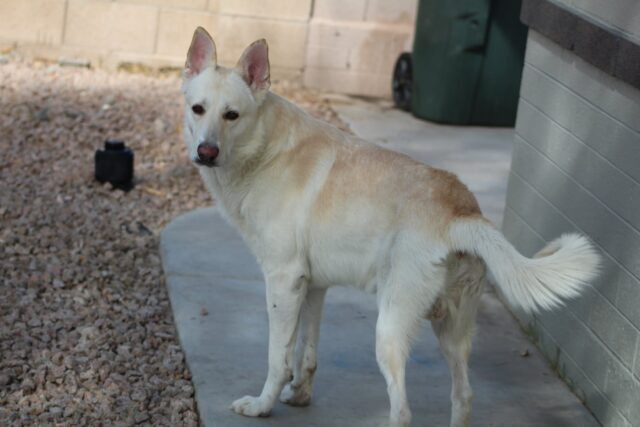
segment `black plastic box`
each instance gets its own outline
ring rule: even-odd
[[[95,178],[100,182],[110,182],[114,187],[128,191],[133,187],[134,163],[134,154],[132,150],[125,145],[124,141],[116,140],[106,140],[104,150],[96,150],[95,157]]]

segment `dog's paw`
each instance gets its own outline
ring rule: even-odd
[[[308,406],[311,401],[311,394],[309,388],[304,386],[294,387],[289,383],[285,385],[285,386],[280,395],[280,402],[293,406]]]
[[[241,398],[236,400],[231,404],[230,409],[231,409],[238,414],[251,417],[264,417],[269,416],[271,408],[267,408],[259,397],[245,396]]]

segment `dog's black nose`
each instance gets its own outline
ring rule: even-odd
[[[210,164],[214,162],[219,153],[219,149],[217,146],[207,143],[201,143],[197,148],[198,160],[205,164]]]

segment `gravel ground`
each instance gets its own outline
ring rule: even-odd
[[[181,136],[181,114],[180,79],[174,75],[157,76],[60,67],[52,64],[14,60],[0,66],[0,309],[0,418],[3,425],[198,425],[192,382],[175,331],[158,251],[158,235],[163,226],[180,213],[212,203],[194,167],[188,161]],[[127,193],[93,181],[93,154],[107,138],[121,138],[136,151],[136,187]],[[326,98],[286,82],[275,83],[273,89],[317,115],[341,126]]]

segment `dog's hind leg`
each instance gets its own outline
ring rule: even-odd
[[[465,254],[454,254],[447,259],[447,283],[444,293],[438,301],[437,314],[436,318],[432,318],[432,327],[439,340],[441,350],[449,366],[452,380],[451,398],[452,406],[450,427],[468,427],[470,423],[470,418],[473,394],[468,377],[468,363],[477,310],[484,285],[485,267],[481,260]]]
[[[313,380],[317,365],[316,353],[319,336],[320,325],[322,309],[327,289],[309,289],[304,303],[301,309],[297,343],[296,350],[296,358],[294,368],[294,379],[284,387],[279,399],[284,403],[294,406],[305,406],[309,404],[311,399]]]
[[[404,427],[409,426],[411,419],[411,414],[407,399],[405,387],[405,373],[406,361],[409,354],[412,341],[419,328],[421,319],[427,307],[431,306],[439,290],[444,284],[444,268],[434,266],[428,275],[430,284],[425,284],[422,277],[412,277],[405,275],[408,269],[398,268],[396,272],[398,277],[391,277],[387,284],[378,290],[378,299],[379,313],[376,326],[376,356],[379,367],[386,381],[390,404],[389,426],[394,427]],[[406,285],[400,281],[404,279],[414,280],[415,285]]]
[[[376,356],[379,367],[386,381],[390,404],[390,426],[397,427],[404,427],[409,425],[411,420],[411,414],[406,395],[405,384],[405,367],[410,348],[410,337],[407,332],[414,328],[414,324],[417,320],[415,316],[408,316],[399,306],[391,305],[383,306],[380,309],[376,327]]]

